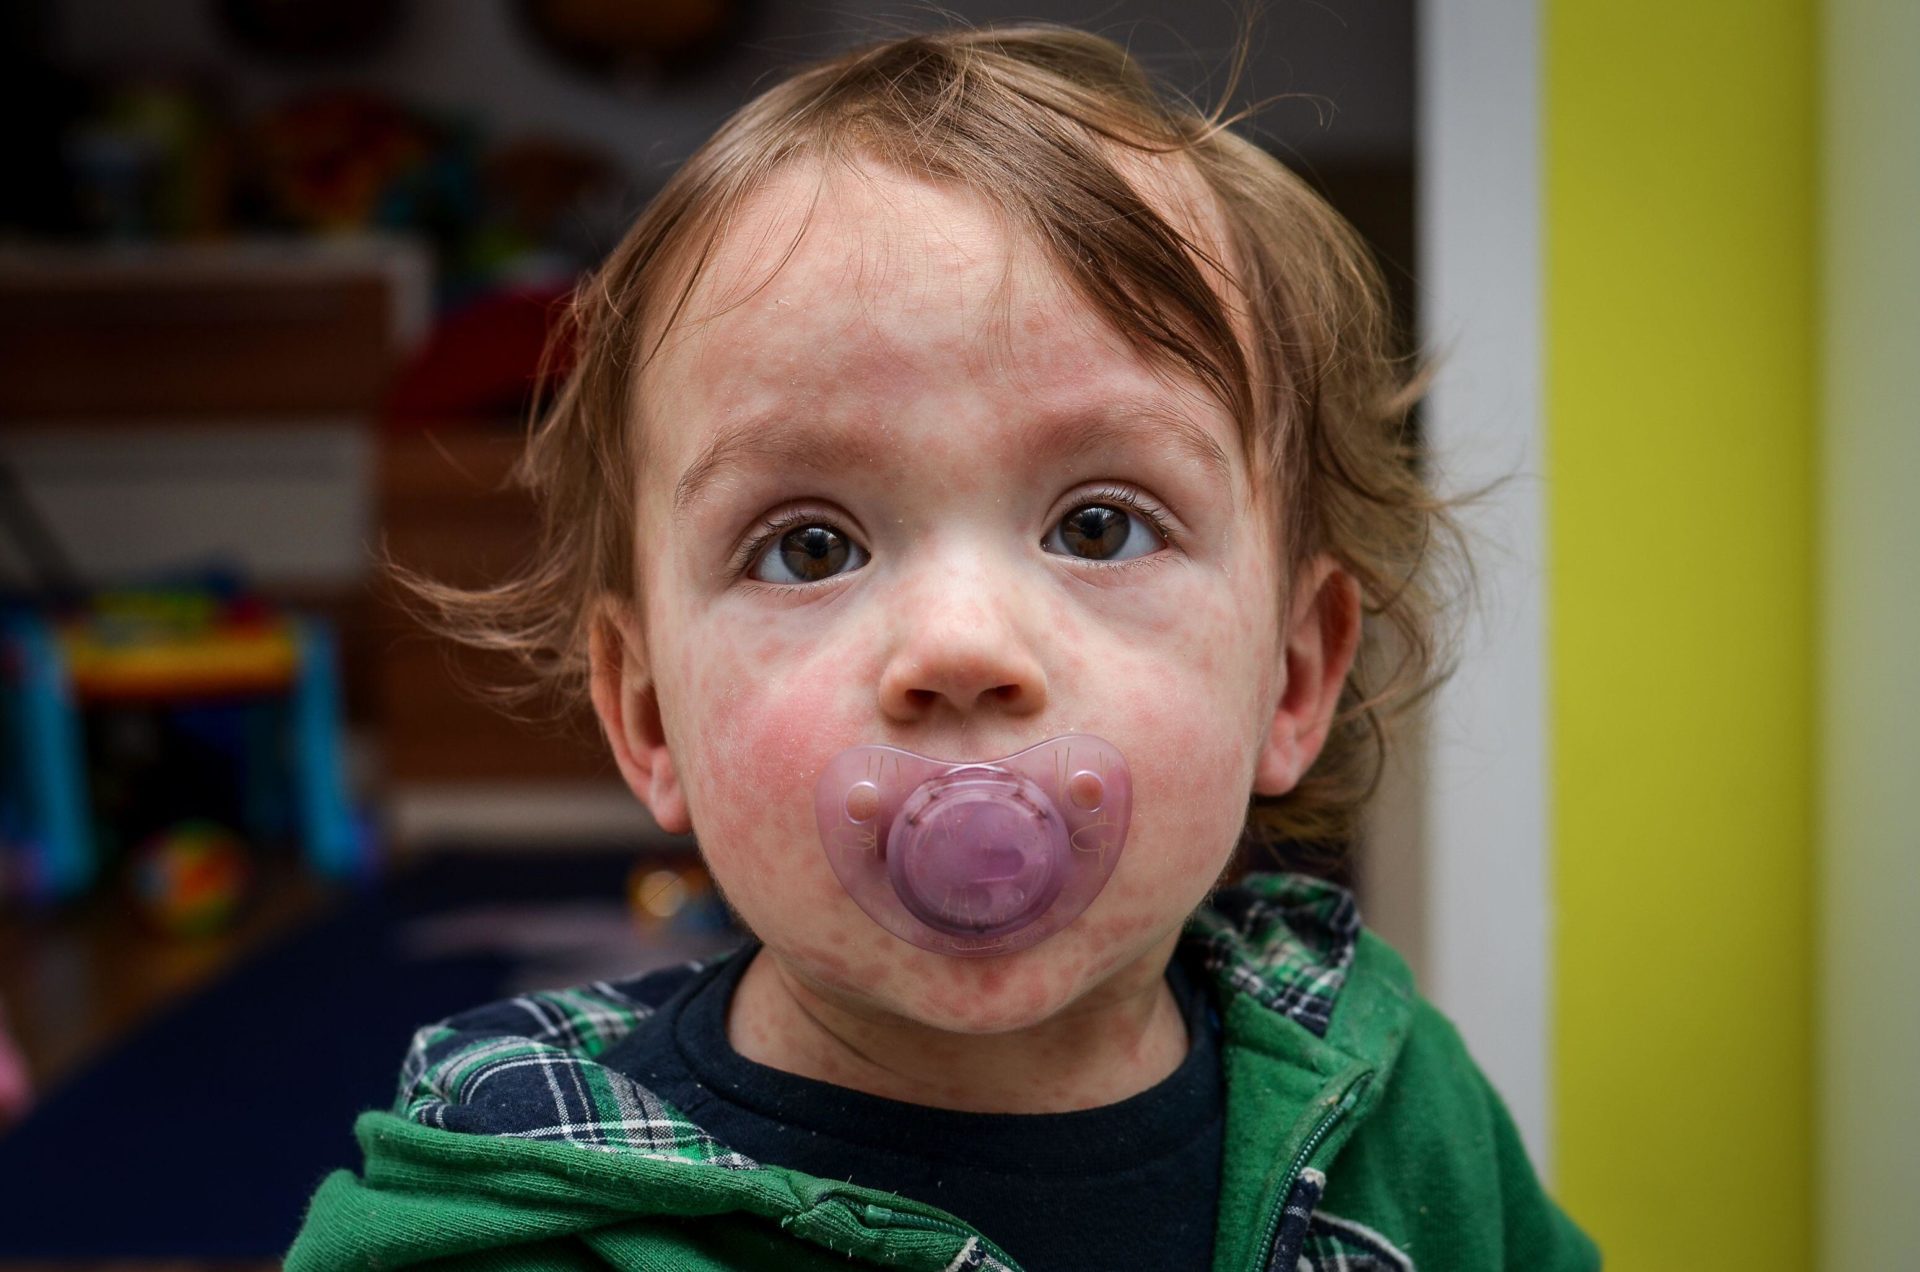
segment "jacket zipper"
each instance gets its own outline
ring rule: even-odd
[[[988,1238],[968,1227],[923,1215],[897,1210],[866,1202],[860,1209],[861,1217],[870,1224],[881,1227],[900,1227],[942,1232],[978,1242],[1010,1272],[1021,1272],[1020,1266]]]
[[[1276,1195],[1262,1227],[1260,1240],[1253,1246],[1255,1261],[1249,1272],[1264,1272],[1271,1258],[1272,1246],[1282,1219],[1287,1201],[1299,1176],[1336,1123],[1353,1108],[1373,1075],[1370,1071],[1361,1074],[1351,1083],[1338,1102],[1321,1116],[1295,1155]]]

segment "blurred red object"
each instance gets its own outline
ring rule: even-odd
[[[8,1032],[4,1008],[4,1004],[0,1004],[0,1129],[23,1117],[34,1102],[26,1062]]]
[[[491,292],[443,316],[425,343],[398,374],[388,396],[384,413],[389,429],[403,430],[466,420],[490,422],[521,416],[540,382],[542,353],[551,330],[563,321],[570,286],[546,285]],[[572,349],[560,348],[546,374],[552,379],[563,377],[572,365]]]

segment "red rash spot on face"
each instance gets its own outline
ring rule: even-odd
[[[1152,914],[1120,914],[1100,925],[1097,940],[1102,946],[1120,946],[1128,944],[1135,938],[1151,930],[1157,925]]]
[[[975,981],[975,987],[979,992],[989,996],[997,996],[1006,984],[1011,974],[1011,969],[994,961],[983,961],[980,971]]]
[[[805,967],[819,979],[839,985],[851,985],[859,983],[853,974],[853,963],[840,955],[816,945],[810,945],[793,951],[789,956]]]
[[[1036,1020],[1044,1018],[1045,1010],[1055,993],[1044,981],[1037,981],[1031,985],[1022,998],[1018,1014],[1025,1019]]]

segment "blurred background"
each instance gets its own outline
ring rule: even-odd
[[[321,1174],[354,1163],[353,1113],[387,1103],[412,1028],[517,989],[631,974],[734,941],[689,842],[662,835],[619,781],[589,713],[556,730],[514,722],[466,690],[505,670],[416,630],[373,565],[379,545],[413,567],[469,586],[494,578],[533,549],[533,509],[509,482],[552,309],[717,122],[786,67],[914,21],[911,9],[744,0],[632,2],[170,0],[14,5],[1,46],[20,156],[0,203],[0,579],[7,618],[5,821],[0,823],[0,1002],[21,1069],[0,1122],[0,1257],[270,1260],[284,1249]],[[1273,25],[1250,88],[1302,94],[1270,112],[1273,145],[1287,149],[1380,245],[1411,305],[1413,32],[1409,10],[1385,4],[1294,13]],[[971,20],[1027,15],[1094,22],[1203,98],[1226,66],[1233,11],[962,5]],[[76,1147],[113,1142],[108,1162]]]
[[[0,1261],[273,1265],[323,1174],[356,1163],[353,1114],[386,1103],[413,1028],[504,993],[636,973],[735,941],[689,839],[663,835],[617,779],[590,714],[540,729],[492,712],[466,689],[503,671],[417,630],[373,567],[376,550],[462,585],[493,580],[532,550],[533,511],[510,482],[552,309],[716,123],[789,66],[929,19],[902,4],[777,0],[153,0],[12,4],[0,41],[13,161],[0,204]],[[1408,340],[1446,357],[1420,422],[1437,488],[1515,477],[1471,514],[1481,589],[1464,615],[1459,675],[1420,717],[1382,787],[1353,873],[1369,920],[1403,950],[1513,1108],[1537,1165],[1618,1267],[1896,1266],[1920,1241],[1908,1195],[1920,1184],[1919,1017],[1904,907],[1920,899],[1920,848],[1899,789],[1916,753],[1914,519],[1897,475],[1920,478],[1902,351],[1920,323],[1919,115],[1903,89],[1920,59],[1920,22],[1903,6],[1848,0],[1706,4],[1273,0],[1238,100],[1272,97],[1255,133],[1361,229],[1383,263]],[[949,3],[967,21],[1049,18],[1104,32],[1205,104],[1217,93],[1239,19],[1231,3]]]

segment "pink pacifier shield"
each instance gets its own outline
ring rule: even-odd
[[[1109,879],[1125,841],[1131,809],[1131,779],[1118,749],[1093,735],[1070,733],[992,762],[949,763],[881,744],[848,748],[828,762],[816,784],[815,803],[822,844],[838,879],[862,910],[894,935],[935,952],[967,956],[1008,953],[1034,945],[1082,914]]]

